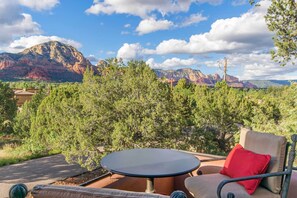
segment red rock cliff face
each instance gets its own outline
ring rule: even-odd
[[[0,60],[0,70],[11,67],[12,66],[17,62],[13,59],[13,58],[8,55],[10,54],[4,53],[1,55],[0,56],[1,57],[3,58],[1,59]]]
[[[165,78],[167,82],[174,83],[172,84],[177,84],[178,80],[184,78],[189,82],[190,82],[201,85],[213,86],[218,82],[222,81],[222,78],[217,74],[211,75],[207,75],[203,74],[200,70],[189,69],[188,67],[188,69],[168,70],[155,70],[156,73],[159,78]],[[256,88],[256,86],[250,83],[244,83],[237,78],[229,75],[227,75],[226,80],[229,86],[240,88],[246,87],[251,88]]]
[[[94,67],[81,53],[73,47],[56,41],[49,42],[34,46],[23,51],[23,52],[16,54],[4,53],[0,54],[0,79],[9,80],[29,79],[36,80],[59,81],[82,81],[82,76],[85,71],[87,67]]]

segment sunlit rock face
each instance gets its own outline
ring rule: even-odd
[[[83,74],[87,67],[94,67],[78,50],[71,46],[55,41],[52,41],[45,43],[34,46],[16,54],[8,53],[4,53],[0,54],[0,79],[5,80],[18,80],[22,79],[33,80],[59,81],[63,82],[71,81],[81,81]]]
[[[197,84],[211,86],[213,86],[218,82],[222,81],[222,78],[217,74],[211,75],[207,75],[203,74],[200,70],[196,70],[188,68],[184,69],[172,70],[164,70],[156,69],[155,71],[158,77],[165,80],[166,81],[175,84],[179,81],[178,80],[183,78],[190,82]],[[242,88],[246,87],[249,88],[256,88],[256,86],[251,83],[245,83],[241,81],[240,82],[238,78],[228,75],[227,74],[226,79],[226,80],[229,85],[233,87]]]

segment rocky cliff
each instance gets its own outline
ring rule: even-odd
[[[5,80],[40,80],[64,82],[67,81],[82,81],[82,75],[87,67],[93,67],[91,63],[77,50],[73,47],[56,41],[51,41],[49,42],[34,46],[23,51],[23,52],[15,54],[9,53],[4,53],[0,54],[0,79]]]
[[[203,74],[200,70],[196,70],[187,68],[188,69],[168,70],[155,70],[155,72],[159,78],[163,78],[166,81],[175,84],[177,83],[179,79],[185,78],[188,82],[191,82],[197,84],[210,86],[214,86],[216,82],[218,82],[222,81],[222,78],[217,74],[211,75],[207,75]],[[256,88],[256,86],[252,84],[252,83],[239,81],[239,79],[235,77],[228,75],[227,74],[226,80],[229,85],[233,87],[242,88],[246,87],[247,88]]]

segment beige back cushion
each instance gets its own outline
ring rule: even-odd
[[[245,149],[250,150],[256,153],[263,154],[268,154],[272,157],[268,168],[267,173],[282,171],[285,163],[286,147],[287,141],[285,137],[267,133],[262,133],[249,130],[251,129],[242,128],[240,136],[240,143]],[[282,177],[281,176],[277,177],[271,177],[263,179],[263,180],[260,184],[275,193],[279,193],[281,190],[282,181]]]

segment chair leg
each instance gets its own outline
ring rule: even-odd
[[[296,150],[297,134],[295,134],[291,136],[292,141],[291,148],[289,154],[289,156],[287,170],[287,171],[291,172],[289,174],[285,176],[284,183],[282,191],[282,197],[287,197],[288,192],[291,178],[293,167],[294,159],[295,161]]]

